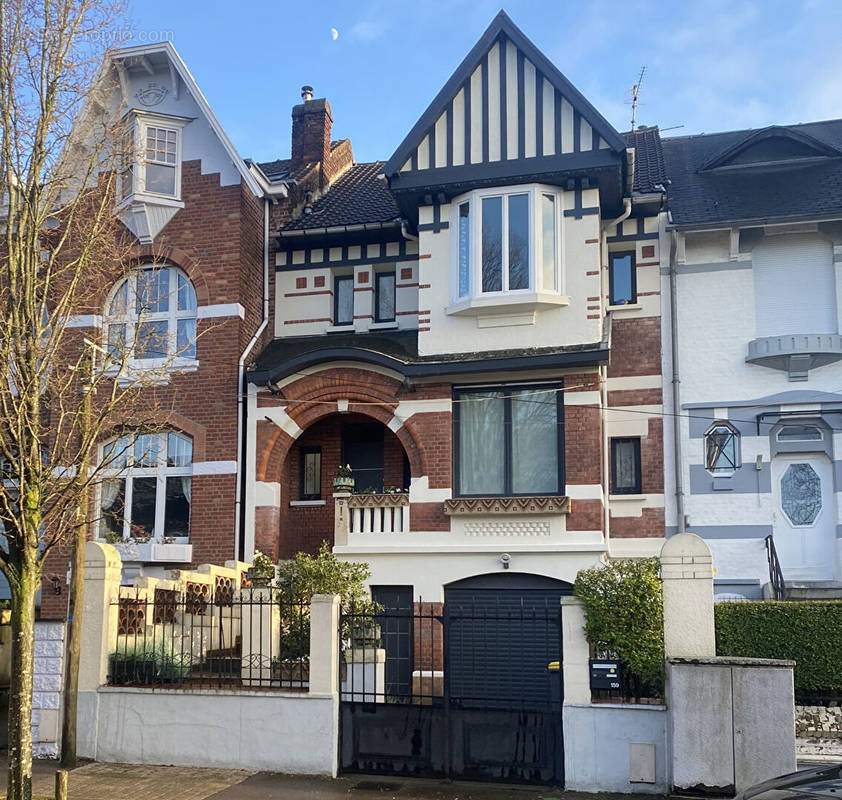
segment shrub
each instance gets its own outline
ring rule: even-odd
[[[579,571],[574,586],[574,594],[583,601],[586,620],[585,635],[595,651],[611,653],[619,660],[624,670],[646,689],[656,690],[662,685],[664,664],[663,619],[663,602],[658,560],[654,559],[615,560],[603,566]]]
[[[760,602],[722,602],[715,606],[716,638],[718,655],[795,660],[794,680],[796,694],[826,693],[833,696],[842,693],[842,602],[827,601],[793,602],[764,601]]]

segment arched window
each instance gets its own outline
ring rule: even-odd
[[[100,538],[119,540],[124,539],[187,542],[189,533],[192,463],[192,440],[183,434],[172,432],[146,432],[127,435],[111,440],[102,447],[101,464],[105,478],[100,487]]]
[[[116,286],[108,303],[106,317],[106,347],[112,357],[119,360],[127,356],[136,362],[157,363],[172,359],[196,360],[196,329],[197,303],[195,291],[188,277],[180,270],[171,266],[156,266],[139,269]]]
[[[716,473],[733,473],[740,465],[740,458],[739,435],[738,431],[726,422],[717,422],[705,433],[705,467],[710,471]]]

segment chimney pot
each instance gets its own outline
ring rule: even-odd
[[[313,87],[308,85],[301,86],[301,97],[305,102],[310,101],[313,97]]]

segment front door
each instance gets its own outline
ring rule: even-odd
[[[836,552],[836,518],[834,498],[832,464],[824,454],[779,454],[774,457],[772,467],[773,494],[775,503],[774,516],[774,541],[785,580],[812,581],[833,580],[837,579]]]
[[[384,447],[383,426],[378,423],[350,423],[342,426],[342,464],[350,464],[355,481],[355,492],[372,491],[383,492]]]

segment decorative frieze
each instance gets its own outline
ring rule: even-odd
[[[537,496],[533,497],[486,497],[456,498],[444,500],[444,512],[448,515],[495,515],[502,514],[506,515],[527,514],[566,514],[570,512],[570,501],[568,496]]]
[[[353,494],[348,497],[348,506],[351,508],[377,508],[382,507],[395,508],[409,505],[409,496],[405,493],[367,493],[365,494]]]
[[[551,536],[551,523],[545,520],[507,519],[505,520],[494,520],[472,521],[466,522],[464,526],[464,533],[466,537],[499,537],[514,538]]]

